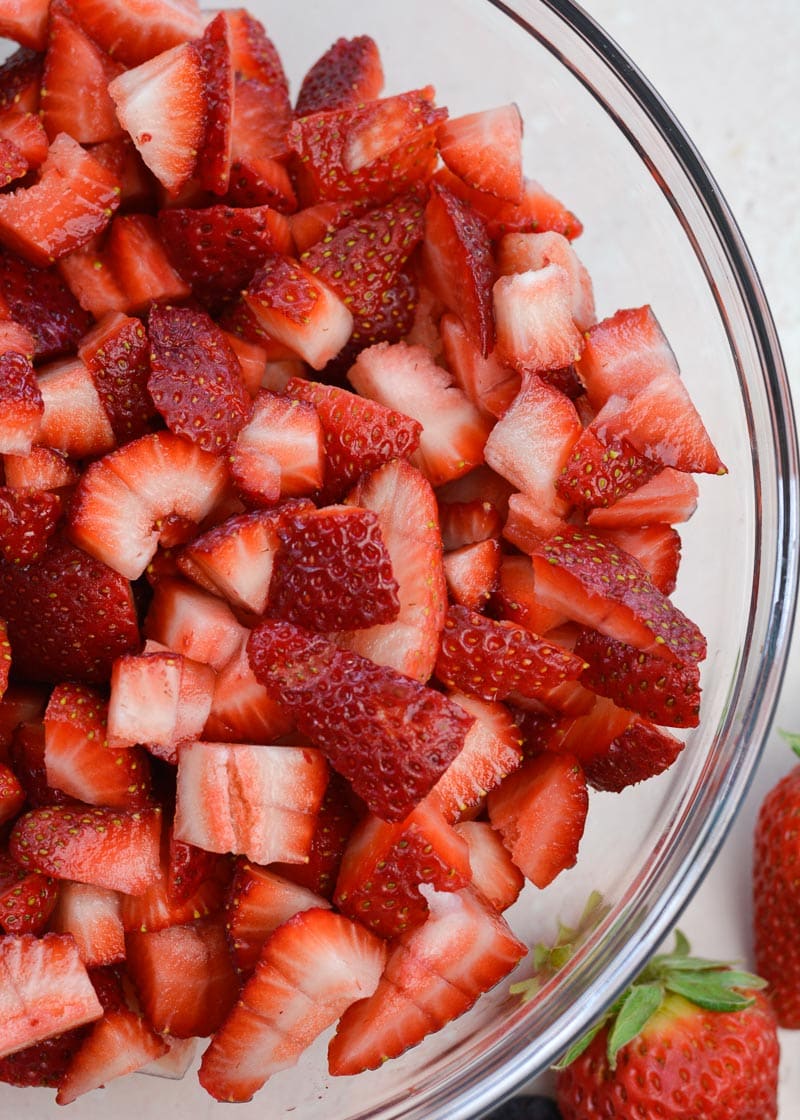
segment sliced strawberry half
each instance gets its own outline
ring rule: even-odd
[[[691,475],[666,466],[635,490],[621,497],[612,505],[606,508],[598,507],[588,512],[587,521],[592,528],[601,531],[642,527],[655,524],[677,524],[689,520],[697,508],[699,491],[697,483]]]
[[[47,491],[35,492],[14,490],[7,487],[0,487],[0,556],[7,563],[27,564],[39,558],[56,529],[61,515],[62,501],[58,495]]]
[[[101,1020],[94,1025],[72,1059],[56,1094],[56,1103],[69,1104],[82,1095],[102,1086],[115,1079],[133,1072],[167,1052],[167,1043],[152,1029],[143,1016],[127,1009],[107,1010]]]
[[[685,746],[684,742],[643,718],[635,715],[626,727],[603,749],[592,750],[585,740],[582,749],[585,755],[582,763],[587,780],[594,789],[611,792],[619,792],[628,787],[657,776],[667,771],[678,758]]]
[[[180,579],[160,580],[154,590],[143,627],[145,636],[196,661],[211,665],[218,672],[237,654],[246,633],[228,605],[220,599]]]
[[[440,154],[447,167],[470,187],[518,205],[523,197],[522,148],[522,118],[516,105],[508,104],[503,106],[446,120],[437,130],[437,138]]]
[[[233,64],[232,31],[228,17],[221,11],[209,22],[197,44],[203,72],[205,91],[205,129],[197,162],[197,176],[201,186],[217,195],[223,195],[228,191],[232,160],[232,119],[236,76]]]
[[[281,621],[263,623],[252,633],[248,643],[249,658],[257,678],[272,690],[293,717],[299,730],[316,744],[377,815],[388,821],[402,820],[429,791],[462,746],[472,719],[439,693],[390,669],[339,648],[322,637]],[[408,719],[409,707],[416,713],[413,724]]]
[[[613,315],[590,327],[586,335],[584,348],[577,364],[577,369],[592,407],[598,411],[611,396],[631,397],[648,384],[651,379],[662,374],[679,375],[679,368],[674,354],[650,305],[637,308],[619,310]]]
[[[528,371],[536,372],[566,367],[575,362],[582,350],[583,338],[573,319],[572,308],[572,287],[569,275],[559,264],[551,263],[539,269],[502,276],[494,283],[493,302],[498,351],[505,362],[521,372]]]
[[[250,417],[239,433],[229,455],[230,474],[240,495],[249,505],[271,506],[280,499],[312,494],[323,485],[325,465],[322,426],[315,407],[307,401],[287,398],[262,388],[254,400]]]
[[[296,115],[301,117],[312,113],[344,109],[378,98],[383,87],[384,76],[378,47],[371,37],[363,35],[350,39],[340,38],[318,59],[303,78],[297,97],[295,108]]]
[[[606,536],[624,550],[637,558],[645,568],[656,586],[665,594],[669,595],[675,590],[681,557],[682,545],[679,533],[671,525],[660,523],[637,527],[607,529],[603,531]]]
[[[95,458],[116,447],[114,432],[90,372],[79,358],[62,358],[39,368],[38,381],[44,404],[44,410],[38,437],[40,442],[62,452],[72,459]]]
[[[4,853],[0,857],[0,927],[4,934],[41,934],[47,926],[59,898],[59,884],[52,877],[24,869],[10,856]]]
[[[449,312],[440,319],[439,326],[447,367],[453,374],[457,384],[477,408],[490,417],[498,418],[505,414],[520,389],[520,376],[518,372],[504,363],[494,350],[485,358],[458,317]]]

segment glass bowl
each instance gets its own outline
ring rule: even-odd
[[[777,338],[756,273],[726,205],[694,147],[645,79],[590,18],[567,0],[403,0],[296,0],[291,5],[251,0],[246,7],[264,22],[283,58],[294,88],[311,63],[338,37],[369,33],[380,45],[389,93],[434,84],[438,101],[456,115],[515,101],[523,114],[526,172],[567,204],[586,225],[576,248],[593,277],[599,317],[650,302],[676,353],[685,380],[730,473],[724,478],[701,478],[699,511],[681,530],[684,557],[675,601],[706,633],[710,651],[703,669],[703,725],[687,735],[687,747],[669,773],[618,795],[593,793],[578,865],[542,892],[529,885],[506,918],[527,944],[554,938],[559,920],[575,921],[592,889],[602,893],[611,911],[576,956],[534,1000],[524,1004],[509,993],[509,984],[530,974],[529,959],[457,1022],[375,1072],[337,1079],[326,1075],[325,1035],[294,1069],[277,1075],[237,1116],[327,1120],[463,1120],[480,1115],[546,1069],[630,980],[675,922],[722,843],[758,761],[781,683],[792,621],[797,579],[797,445],[791,403]],[[223,1115],[189,1072],[181,1082],[137,1076],[79,1100],[71,1109],[76,1117],[171,1115],[179,1118]],[[55,1111],[51,1096],[0,1087],[0,1109],[25,1118]]]

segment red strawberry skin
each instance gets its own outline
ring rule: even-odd
[[[297,97],[296,114],[302,116],[320,111],[330,111],[354,106],[360,102],[377,98],[382,90],[384,76],[377,45],[370,36],[363,35],[350,39],[340,38],[321,56],[304,77]]]
[[[441,694],[401,674],[337,647],[322,637],[281,621],[263,623],[253,631],[247,645],[250,662],[256,677],[275,694],[294,718],[299,730],[324,752],[335,769],[349,780],[354,790],[377,816],[389,821],[401,821],[430,790],[463,745],[472,718]]]

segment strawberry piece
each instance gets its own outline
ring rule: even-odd
[[[517,105],[509,104],[500,107],[449,119],[438,127],[437,140],[440,154],[447,167],[470,187],[515,204],[521,203],[523,198],[522,151],[522,120]]]
[[[435,363],[426,347],[381,343],[361,352],[347,377],[360,394],[417,420],[422,426],[419,448],[411,455],[411,460],[436,487],[463,474],[482,461],[490,425],[454,383],[451,374]]]
[[[63,131],[83,145],[112,140],[122,134],[108,89],[109,83],[122,69],[101,51],[70,15],[70,9],[66,3],[51,3],[41,94],[41,109],[42,121],[51,142]],[[81,96],[75,97],[76,82],[80,82]]]
[[[8,849],[23,868],[40,871],[59,879],[71,879],[132,894],[142,894],[157,877],[159,869],[158,855],[161,824],[161,809],[136,811],[91,807],[72,804],[31,810],[20,817],[12,830]]]
[[[430,914],[426,922],[402,935],[392,945],[382,978],[372,996],[353,1005],[342,1016],[328,1050],[329,1070],[334,1076],[347,1075],[378,1067],[388,1058],[397,1056],[469,1009],[481,994],[504,978],[527,952],[527,947],[514,936],[504,919],[470,890],[446,892],[429,891]]]
[[[696,664],[667,662],[661,657],[645,653],[591,630],[583,629],[574,648],[575,654],[585,660],[589,666],[581,673],[581,681],[587,688],[611,699],[621,707],[637,712],[656,724],[679,727],[696,727],[699,722],[700,697],[699,668]]]
[[[37,182],[0,196],[0,240],[38,266],[45,266],[88,241],[106,227],[119,204],[120,186],[118,178],[66,133],[60,133],[51,144],[47,158],[41,168]]]
[[[9,141],[25,161],[29,168],[38,168],[46,159],[49,148],[48,135],[38,115],[13,108],[0,110],[0,137]]]
[[[0,939],[0,988],[2,992],[4,1013],[0,1030],[0,1057],[98,1019],[103,1011],[71,937],[50,933],[38,939],[28,934],[14,936],[9,935]]]
[[[296,102],[295,111],[299,117],[322,111],[332,111],[354,107],[360,103],[378,98],[383,87],[384,76],[378,47],[371,37],[364,35],[350,39],[340,38],[318,59],[303,78]]]
[[[320,631],[354,629],[392,622],[399,613],[398,586],[393,574],[391,561],[382,538],[377,516],[373,511],[348,505],[286,514],[275,528],[280,542],[269,588],[269,612],[274,616],[307,628]]]
[[[57,1089],[78,1048],[86,1033],[86,1027],[78,1027],[19,1050],[0,1059],[0,1081],[19,1087],[42,1087]]]
[[[195,742],[185,743],[180,752],[178,765],[175,834],[177,838],[210,851],[241,853],[258,863],[267,864],[275,860],[303,862],[307,855],[327,779],[328,770],[321,752],[305,747],[273,746]]]
[[[115,1079],[131,1073],[167,1052],[167,1044],[148,1024],[144,1017],[126,1009],[107,1011],[81,1044],[59,1086],[55,1102],[63,1105],[71,1103],[83,1094],[105,1085]]]
[[[288,145],[297,154],[299,166],[302,170],[301,195],[304,206],[324,200],[348,201],[368,197],[379,204],[405,192],[418,182],[427,180],[436,163],[435,127],[447,114],[433,105],[433,88],[428,87],[337,111],[315,113],[296,119],[288,130]]]
[[[488,802],[489,821],[499,831],[514,861],[526,877],[538,887],[543,889],[563,871],[575,865],[585,826],[588,807],[587,780],[579,763],[570,755],[545,753],[526,762],[498,787],[489,793]]]
[[[5,455],[26,456],[31,450],[31,446],[39,433],[44,405],[33,367],[28,357],[11,351],[0,354],[0,451]]]
[[[151,372],[147,385],[152,399],[171,431],[186,437],[205,450],[218,452],[226,450],[248,418],[251,402],[243,383],[238,359],[220,329],[207,314],[186,308],[154,306],[150,311],[148,329],[151,351]]]
[[[313,406],[302,401],[288,400],[267,390],[260,390],[253,404],[250,418],[239,433],[229,457],[230,474],[242,498],[252,505],[271,506],[280,498],[314,493],[323,482],[324,458],[320,420]]]
[[[561,611],[546,606],[537,595],[533,567],[529,557],[522,555],[504,555],[500,564],[499,584],[493,605],[500,617],[516,623],[537,634],[544,634],[566,621],[566,617]]]
[[[238,653],[246,633],[228,606],[221,600],[180,579],[163,579],[157,584],[142,628],[146,637],[190,658],[210,665],[218,672]]]
[[[495,331],[492,307],[492,289],[495,273],[488,234],[480,217],[451,192],[436,185],[425,210],[425,237],[422,257],[425,280],[433,292],[463,323],[467,332],[485,359],[494,346]]]
[[[326,899],[332,898],[339,868],[347,842],[359,815],[348,785],[335,770],[331,772],[317,819],[307,862],[303,864],[273,863],[272,869],[293,882]]]
[[[307,206],[289,215],[287,219],[297,253],[301,254],[318,242],[326,235],[351,222],[361,214],[372,208],[373,204],[369,198],[349,201],[330,200]]]
[[[439,516],[443,547],[446,553],[454,551],[466,546],[484,542],[490,539],[499,539],[502,529],[502,520],[495,506],[489,501],[470,500],[461,502],[457,501],[439,501]]]
[[[239,138],[244,127],[241,122],[246,109],[248,111],[247,128],[256,130],[261,123],[265,107],[260,96],[264,88],[254,83],[238,83],[237,85],[237,98],[235,102],[233,147],[234,151],[229,188],[226,198],[228,204],[237,208],[250,208],[266,205],[285,215],[291,214],[297,207],[297,200],[292,181],[285,166],[275,158],[240,153],[247,150],[247,144]],[[243,104],[245,91],[249,101],[256,104]]]
[[[566,206],[548,192],[537,182],[526,177],[523,181],[523,198],[519,204],[500,199],[486,192],[473,189],[446,168],[435,172],[434,181],[444,186],[472,208],[484,221],[491,240],[496,240],[508,233],[554,231],[573,241],[583,230],[582,223]]]
[[[192,288],[193,294],[205,304],[216,305],[220,300],[239,294],[248,284],[268,253],[274,251],[285,253],[290,250],[291,241],[286,219],[268,206],[234,209],[223,204],[202,209],[173,208],[160,211],[158,217],[159,233],[170,257],[179,273]]]
[[[39,105],[39,93],[43,64],[43,58],[40,50],[21,46],[6,58],[0,67],[0,109],[5,110],[11,108],[24,112],[37,113]]]
[[[334,895],[337,908],[381,937],[391,939],[424,922],[429,910],[427,899],[419,890],[421,883],[443,891],[459,890],[470,882],[471,875],[468,850],[465,843],[452,828],[433,799],[425,799],[402,821],[389,823],[369,814],[360,821],[351,835],[342,860]]]
[[[567,681],[577,679],[586,665],[580,658],[564,648],[537,637],[530,632],[509,622],[493,620],[461,606],[449,607],[436,666],[436,676],[449,688],[457,688],[486,700],[504,700],[514,692],[529,698],[544,698],[550,690]]]
[[[75,459],[99,456],[117,446],[114,433],[90,372],[79,358],[63,358],[40,368],[37,382],[45,405],[38,437],[39,441]]]
[[[582,331],[589,330],[596,322],[595,307],[591,277],[566,237],[554,230],[541,233],[511,233],[504,236],[498,245],[497,254],[498,273],[507,275],[541,269],[549,264],[556,264],[564,270],[569,278],[571,297],[571,312],[574,323]]]
[[[331,288],[300,263],[273,252],[258,271],[244,294],[245,303],[262,329],[296,353],[315,369],[321,369],[338,354],[350,337],[353,327],[353,318],[347,307]]]
[[[501,558],[501,551],[499,541],[495,539],[485,539],[445,553],[443,560],[445,576],[450,597],[457,604],[472,611],[478,611],[487,605],[497,585]]]
[[[250,742],[273,743],[292,730],[292,720],[270,691],[256,678],[249,664],[245,642],[219,673],[216,682],[211,711],[204,733],[205,737],[228,742]]]
[[[107,244],[108,264],[125,297],[124,306],[116,309],[131,313],[144,312],[153,302],[179,300],[189,297],[191,290],[174,268],[159,237],[156,219],[150,214],[126,214],[117,217],[112,221]]]
[[[23,3],[18,0],[11,0],[4,5],[0,18],[0,35],[13,40],[25,47],[38,51],[43,49],[47,39],[48,0],[27,0]]]
[[[171,849],[175,841],[174,830],[170,828],[168,837],[162,837],[159,871],[157,876],[143,893],[122,895],[120,901],[120,914],[125,932],[151,932],[186,924],[217,913],[222,907],[230,881],[228,861],[215,854],[205,853],[208,858],[208,874],[180,901],[175,899],[170,888],[172,870]]]
[[[265,868],[244,861],[239,863],[235,872],[225,910],[225,927],[236,969],[243,974],[250,974],[257,965],[264,943],[272,932],[299,912],[317,907],[325,908],[328,902],[308,888],[298,884],[271,869]],[[280,864],[281,868],[297,870],[302,865]]]
[[[143,325],[139,320],[118,312],[112,312],[102,318],[81,341],[78,347],[79,356],[89,371],[115,436],[121,443],[144,434],[154,414],[153,402],[147,391],[147,382],[150,371],[150,350],[147,334]]]
[[[292,715],[301,733],[307,735],[324,753],[376,815],[390,821],[401,820],[425,796],[462,745],[472,719],[442,695],[386,667],[339,648],[321,637],[282,621],[266,622],[253,631],[248,643],[249,660],[258,679],[271,689]],[[417,714],[413,725],[407,719],[409,705]]]
[[[179,840],[174,836],[174,831],[170,829],[168,853],[167,890],[170,899],[176,906],[185,902],[202,887],[204,882],[216,874],[220,862],[216,855]]]
[[[145,164],[170,194],[175,196],[194,174],[199,149],[204,137],[207,116],[204,89],[205,72],[199,49],[191,43],[182,43],[122,73],[109,84],[108,91],[115,105],[119,121],[133,141]]]
[[[124,960],[126,955],[125,937],[121,916],[121,902],[119,894],[115,891],[93,885],[68,881],[64,881],[59,884],[58,901],[49,927],[56,932],[69,934],[75,939],[81,959],[88,968],[110,965]]]
[[[696,481],[688,474],[670,467],[665,467],[634,491],[620,498],[610,507],[593,509],[588,513],[587,522],[592,528],[600,530],[623,529],[646,526],[654,523],[673,524],[686,521],[695,513],[699,493]]]
[[[459,318],[449,312],[443,315],[439,323],[439,329],[447,367],[452,373],[456,382],[469,399],[481,412],[489,417],[499,418],[505,413],[518,393],[520,386],[520,376],[518,372],[505,364],[494,350],[485,358]]]
[[[127,66],[135,66],[187,40],[200,37],[203,25],[199,9],[193,0],[69,0],[78,21],[101,47]]]
[[[109,746],[106,735],[108,705],[100,693],[84,685],[63,683],[54,688],[44,716],[45,736],[45,763],[48,785],[85,804],[130,809],[145,807],[149,801],[150,775],[146,756],[139,750],[118,750]]]
[[[15,731],[22,723],[35,724],[42,718],[48,698],[48,691],[40,686],[26,684],[12,683],[3,687],[3,693],[0,697],[0,759],[6,760],[10,758],[10,749]],[[8,665],[5,648],[0,663]],[[6,640],[5,635],[2,640],[4,647]],[[13,768],[17,769],[16,761]]]
[[[3,853],[0,857],[0,928],[6,934],[40,934],[46,928],[59,897],[59,885],[51,877],[35,872],[30,872],[21,867],[9,856]]]
[[[493,287],[493,303],[499,353],[504,361],[521,372],[529,371],[536,372],[569,366],[579,357],[583,344],[583,338],[572,318],[572,292],[569,274],[559,265],[552,262],[539,269],[500,277]]]
[[[38,492],[63,489],[71,489],[77,483],[79,476],[77,468],[67,460],[64,454],[53,449],[44,447],[33,447],[28,455],[5,455],[3,459],[6,481],[11,489]]]
[[[9,759],[15,774],[25,791],[29,807],[35,808],[70,801],[68,797],[60,791],[52,790],[47,784],[44,754],[45,744],[43,723],[39,722],[35,715],[31,711],[31,720],[19,722],[12,734],[9,753]],[[46,697],[42,697],[42,715],[46,704]]]
[[[706,642],[698,627],[655,587],[642,565],[633,557],[592,533],[568,527],[561,533],[539,544],[532,556],[535,578],[543,598],[577,621],[646,652],[653,653],[664,659],[689,664],[701,661],[706,655]]]
[[[624,437],[610,437],[606,443],[598,438],[595,423],[585,429],[573,445],[568,460],[554,484],[558,493],[567,503],[586,511],[596,508],[607,508],[626,495],[633,492],[655,475],[660,468],[659,464],[643,455]]]
[[[101,235],[93,238],[84,245],[61,257],[58,262],[59,271],[69,289],[82,308],[98,319],[111,312],[121,312],[129,306],[129,299],[113,266],[105,246],[105,238]]]
[[[212,510],[222,495],[227,481],[224,465],[220,459],[180,436],[167,431],[141,437],[91,465],[83,474],[69,516],[70,534],[89,553],[111,564],[133,580],[142,574],[156,551],[165,519],[172,514],[198,523]]]
[[[658,523],[639,527],[608,529],[603,531],[605,536],[619,547],[637,558],[647,571],[654,584],[666,595],[670,595],[675,589],[681,556],[681,537],[672,526]]]
[[[585,387],[590,404],[597,411],[613,396],[631,397],[648,384],[650,380],[663,374],[679,376],[679,368],[674,354],[650,306],[646,305],[639,308],[621,310],[593,326],[586,332],[585,345],[577,366],[578,373]]]
[[[255,971],[242,990],[240,999],[204,1054],[199,1073],[200,1083],[216,1100],[248,1101],[272,1074],[295,1064],[301,1053],[354,1002],[369,996],[378,983],[386,954],[381,940],[344,916],[325,909],[311,909],[298,914],[275,931],[267,941]]]
[[[525,883],[525,877],[514,862],[498,834],[486,820],[464,820],[455,825],[455,831],[467,844],[472,875],[472,887],[496,910],[501,913],[516,901]]]
[[[0,188],[4,188],[13,182],[24,177],[29,169],[28,161],[16,145],[5,137],[0,136]]]
[[[55,531],[61,514],[62,502],[58,495],[46,491],[36,492],[22,492],[0,486],[0,556],[5,562],[26,564],[38,559]]]
[[[363,474],[372,471],[394,459],[407,458],[417,449],[422,428],[419,422],[381,404],[338,387],[291,377],[284,394],[293,399],[305,401],[314,405],[321,424],[325,451],[325,493],[337,498]]]
[[[197,176],[202,187],[218,195],[224,195],[228,189],[232,158],[232,119],[235,79],[232,52],[232,35],[229,20],[224,13],[219,13],[209,22],[197,44],[203,72],[206,111],[205,130],[197,163]]]
[[[14,654],[15,668],[27,681],[59,681],[65,678],[93,683],[107,681],[114,658],[139,645],[138,624],[130,586],[127,581],[103,564],[57,535],[38,560],[24,567],[0,563],[3,609]]]
[[[91,318],[80,306],[57,272],[51,269],[40,268],[12,252],[0,250],[0,292],[7,302],[12,317],[29,330],[35,344],[35,358],[46,359],[72,352],[91,324]]]
[[[375,511],[398,585],[400,609],[395,622],[345,634],[340,639],[343,645],[360,655],[423,683],[431,676],[436,660],[446,609],[446,587],[435,496],[426,478],[405,460],[396,460],[381,467],[360,481],[348,500],[357,505]]]
[[[675,761],[685,746],[684,742],[655,726],[647,720],[635,715],[624,730],[620,732],[604,750],[592,750],[589,740],[585,741],[580,749],[581,763],[588,782],[594,789],[611,792],[617,792],[665,772]]]

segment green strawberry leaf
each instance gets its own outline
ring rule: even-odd
[[[555,976],[574,955],[590,934],[605,917],[610,909],[598,892],[594,891],[590,895],[577,923],[574,927],[559,921],[556,938],[551,945],[541,941],[532,948],[532,976],[528,979],[516,982],[510,986],[510,994],[519,996],[525,1002],[531,1000],[547,982]]]
[[[616,1058],[619,1051],[639,1035],[653,1015],[659,1010],[664,998],[664,988],[655,982],[645,984],[633,984],[623,1000],[614,1023],[609,1033],[607,1051],[609,1065],[612,1070],[616,1067]]]
[[[606,1024],[609,1017],[609,1012],[588,1030],[569,1048],[561,1059],[552,1065],[552,1069],[557,1071],[565,1068],[580,1056],[588,1047],[593,1040]]]
[[[690,974],[674,974],[665,980],[665,989],[682,996],[698,1006],[710,1011],[733,1011],[742,1010],[753,1003],[753,997],[745,995],[713,980],[710,975],[695,976]]]
[[[782,731],[780,733],[790,747],[799,758],[800,756],[800,733]]]

